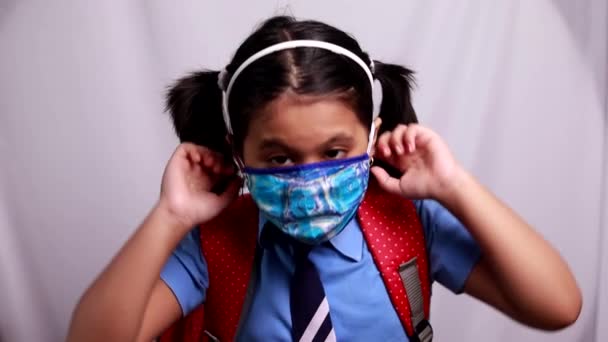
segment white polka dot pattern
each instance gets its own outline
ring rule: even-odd
[[[220,215],[200,228],[201,248],[208,264],[209,282],[209,287],[206,294],[205,311],[205,328],[222,341],[232,341],[236,332],[250,277],[253,266],[257,238],[258,216],[258,210],[250,196],[246,195],[241,197]]]
[[[390,297],[398,315],[407,332],[411,336],[413,332],[409,303],[405,289],[398,272],[400,265],[416,257],[423,297],[425,315],[429,318],[430,300],[430,285],[428,260],[423,230],[413,202],[382,191],[376,182],[370,182],[366,195],[359,209],[358,214],[360,225],[374,260],[381,274]]]

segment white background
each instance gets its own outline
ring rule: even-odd
[[[144,217],[157,195],[163,166],[177,142],[163,108],[163,94],[167,84],[184,73],[202,67],[220,69],[256,23],[273,14],[284,13],[325,21],[354,34],[375,59],[404,64],[417,71],[418,85],[413,96],[421,121],[441,133],[467,168],[521,214],[563,253],[579,280],[584,296],[583,312],[577,324],[565,331],[550,334],[527,329],[465,296],[454,296],[436,285],[433,298],[432,319],[438,341],[608,341],[608,233],[608,217],[605,198],[607,191],[607,77],[608,5],[605,0],[401,1],[160,1],[57,1],[0,0],[0,340],[5,341],[59,341],[64,339],[71,312],[79,296]]]

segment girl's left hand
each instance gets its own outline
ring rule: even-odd
[[[454,158],[443,140],[434,132],[428,128],[415,124],[397,126],[393,131],[384,133],[378,138],[374,156],[388,163],[403,173],[400,179],[392,177],[381,167],[373,166],[371,171],[386,191],[408,198],[432,198],[440,200],[454,189],[463,170]]]

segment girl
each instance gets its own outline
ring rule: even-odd
[[[425,274],[457,293],[465,292],[489,304],[514,319],[533,327],[550,330],[563,328],[577,320],[581,307],[581,295],[571,271],[555,250],[525,222],[490,193],[456,161],[441,138],[430,129],[417,125],[409,94],[412,73],[403,67],[371,60],[352,37],[333,27],[316,21],[298,21],[290,17],[272,17],[242,43],[224,72],[198,72],[178,81],[169,93],[168,104],[181,143],[166,166],[158,201],[140,227],[82,297],[73,314],[68,341],[148,341],[162,334],[172,323],[211,299],[213,271],[200,244],[215,230],[202,228],[218,224],[217,216],[244,225],[230,238],[245,240],[247,222],[255,221],[255,271],[251,276],[249,300],[239,319],[238,330],[227,335],[243,341],[333,340],[348,341],[430,340],[429,330],[415,316],[416,304],[407,288],[414,333],[404,330],[403,315],[394,298],[366,224],[372,228],[382,218],[392,220],[400,213],[384,211],[372,219],[357,211],[375,190],[384,198],[414,213],[390,225],[420,227],[424,244],[414,275],[421,276],[424,293]],[[225,209],[233,204],[242,183],[240,175],[244,175],[255,206],[255,213]],[[383,90],[378,119],[373,120],[373,82],[378,80]],[[220,264],[219,271],[232,267],[232,274],[240,267]],[[215,301],[222,286],[215,284]]]

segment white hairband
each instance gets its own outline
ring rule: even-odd
[[[373,70],[374,66],[373,59],[370,68],[362,59],[352,52],[338,45],[322,41],[312,40],[291,40],[272,45],[254,54],[244,61],[236,70],[233,74],[227,86],[225,84],[227,73],[225,69],[221,71],[218,77],[218,84],[222,90],[222,109],[224,122],[228,133],[233,134],[231,122],[228,109],[228,99],[233,86],[240,73],[252,63],[261,58],[270,54],[283,50],[301,47],[310,47],[324,49],[349,58],[358,64],[366,74],[369,79],[372,91],[374,87]],[[375,131],[373,121],[370,133],[368,151],[369,152],[371,148],[372,140]]]

